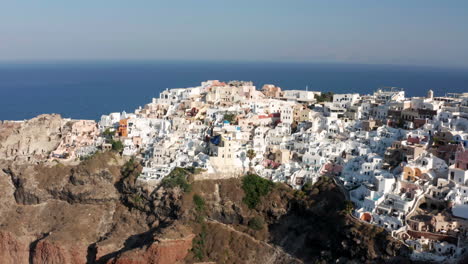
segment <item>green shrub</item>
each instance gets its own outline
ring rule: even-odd
[[[234,114],[230,114],[230,113],[228,114],[224,114],[223,119],[230,122],[230,123],[234,123],[235,119],[236,121],[236,115]]]
[[[205,202],[203,198],[203,197],[198,194],[196,194],[193,196],[193,200],[195,207],[195,212],[196,210],[195,216],[196,222],[201,223],[203,223],[205,219]]]
[[[122,167],[121,169],[121,173],[122,177],[118,184],[119,188],[123,188],[123,190],[129,191],[134,188],[133,187],[137,179],[141,172],[141,167],[139,163],[135,161],[134,157],[133,157],[125,163]]]
[[[178,186],[185,192],[190,192],[191,190],[191,186],[188,182],[187,178],[189,174],[185,169],[181,168],[175,168],[171,173],[162,180],[162,186],[166,188],[174,188]]]
[[[313,188],[313,184],[309,181],[307,181],[302,187],[302,191],[306,192],[310,192]]]
[[[350,201],[346,200],[348,201],[345,201],[344,207],[344,211],[348,214],[351,214],[354,208],[354,204]]]
[[[294,193],[294,195],[297,199],[301,199],[305,198],[306,195],[304,191],[300,190],[296,190]]]
[[[116,151],[120,153],[123,151],[124,147],[122,142],[118,140],[117,141],[113,140],[111,140],[112,148],[112,150]]]
[[[205,203],[204,198],[197,194],[196,193],[193,197],[193,203],[194,201],[196,211],[200,212],[204,211],[205,207]]]
[[[105,138],[109,139],[113,137],[115,133],[115,132],[110,130],[110,128],[107,128],[102,134]]]
[[[144,210],[145,204],[144,198],[139,194],[134,194],[129,197],[129,202],[135,207],[140,210]]]
[[[256,207],[260,201],[260,198],[268,194],[274,185],[271,181],[262,178],[254,174],[247,174],[242,180],[242,189],[244,190],[245,194],[243,201],[251,210]]]
[[[123,167],[122,166],[121,172],[124,177],[124,178],[129,176],[135,171],[137,167],[137,163],[135,161],[134,157],[130,157],[132,158],[126,162]]]
[[[253,229],[254,230],[259,230],[263,229],[264,223],[263,219],[260,217],[253,217],[248,223],[249,228]]]
[[[202,168],[198,168],[198,167],[191,166],[191,167],[184,168],[188,171],[193,174],[198,174],[204,171]]]
[[[204,249],[206,241],[207,231],[206,225],[204,224],[203,223],[201,231],[194,239],[192,245],[192,251],[194,255],[195,259],[196,259],[199,261],[203,260],[205,255],[204,254]]]
[[[330,102],[334,99],[333,98],[334,93],[332,92],[325,92],[327,93],[322,93],[319,95],[315,95],[315,99],[316,99],[318,103],[325,102]]]

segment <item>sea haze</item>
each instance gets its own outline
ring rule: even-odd
[[[98,119],[103,114],[125,110],[130,113],[136,108],[150,102],[152,97],[157,97],[163,89],[196,86],[202,81],[212,79],[223,80],[242,80],[253,81],[259,90],[265,84],[275,84],[285,89],[304,89],[308,86],[309,90],[328,91],[339,93],[371,93],[381,86],[395,86],[404,88],[408,96],[424,96],[429,88],[434,90],[436,96],[443,95],[448,92],[468,92],[468,69],[444,69],[425,67],[385,65],[321,64],[292,63],[225,62],[127,62],[94,62],[0,63],[0,120],[15,120],[28,119],[43,113],[58,113],[65,117],[81,119]]]

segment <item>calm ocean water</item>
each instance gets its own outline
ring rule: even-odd
[[[404,88],[408,96],[425,95],[428,89],[433,89],[436,95],[443,95],[448,92],[468,92],[468,69],[443,69],[424,67],[379,65],[262,63],[168,62],[81,62],[51,63],[0,63],[0,120],[17,120],[30,118],[43,113],[58,113],[65,117],[85,119],[99,119],[100,115],[125,110],[129,112],[149,102],[166,88],[172,88],[196,86],[202,81],[210,79],[227,80],[250,80],[259,88],[268,83],[276,84],[284,89],[304,89],[307,84],[310,90],[331,91],[338,93],[356,92],[361,93],[371,93],[381,86],[396,86]]]

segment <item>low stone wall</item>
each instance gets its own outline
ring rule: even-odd
[[[242,173],[230,172],[232,173],[212,173],[204,172],[194,176],[194,179],[197,180],[208,180],[221,179],[238,178],[242,176]]]

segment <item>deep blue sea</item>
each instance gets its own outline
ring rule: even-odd
[[[425,67],[385,65],[320,64],[298,63],[276,63],[202,62],[130,62],[86,62],[0,63],[0,120],[13,120],[28,119],[43,113],[58,113],[65,117],[84,119],[99,119],[102,114],[124,110],[128,112],[151,101],[151,97],[157,97],[161,91],[167,88],[175,88],[197,86],[204,80],[215,79],[224,81],[233,80],[252,80],[259,90],[266,83],[276,84],[284,89],[304,89],[308,84],[309,90],[330,91],[341,93],[357,92],[362,94],[371,93],[382,86],[395,86],[404,88],[408,96],[425,95],[428,89],[432,89],[437,96],[450,92],[468,92],[468,69],[449,69]]]

